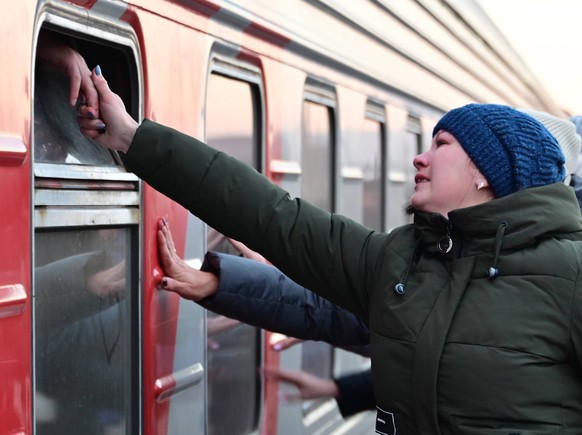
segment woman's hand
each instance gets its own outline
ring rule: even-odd
[[[88,137],[95,140],[102,145],[110,149],[126,153],[130,146],[136,131],[139,125],[127,112],[121,98],[110,90],[107,82],[102,75],[100,67],[98,65],[93,71],[91,78],[98,94],[100,118],[95,118],[91,112],[91,108],[85,105],[79,106],[79,123],[83,134]]]
[[[189,266],[177,255],[176,251],[168,223],[165,219],[160,219],[158,225],[158,231],[157,235],[158,241],[159,257],[161,265],[165,274],[160,282],[160,288],[166,290],[174,292],[187,299],[197,302],[215,294],[218,290],[219,280],[213,273],[200,271]]]

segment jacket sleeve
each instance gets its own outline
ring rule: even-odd
[[[338,387],[340,393],[339,397],[336,401],[341,414],[345,418],[360,412],[368,410],[372,410],[376,408],[376,403],[375,396],[373,391],[371,370],[369,369],[362,372],[351,374],[335,379],[335,382]]]
[[[214,312],[270,331],[277,332],[302,339],[323,341],[368,357],[370,337],[367,324],[352,313],[335,305],[289,279],[280,271],[272,266],[232,255],[208,252],[201,269],[212,272],[220,277],[217,295],[201,301],[201,305]]]
[[[173,129],[145,120],[138,129],[124,160],[126,167],[154,188],[182,205],[209,225],[227,236],[239,240],[265,257],[292,279],[336,304],[348,309],[368,322],[368,291],[381,247],[387,236],[373,231],[349,219],[318,208],[298,198],[291,198],[288,192],[275,185],[253,168]]]

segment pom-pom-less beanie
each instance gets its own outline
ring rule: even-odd
[[[433,136],[440,130],[448,131],[455,137],[489,183],[496,197],[502,197],[520,190],[532,187],[541,186],[563,181],[566,175],[564,167],[565,157],[557,141],[542,124],[531,116],[507,106],[491,104],[470,104],[447,112],[433,129]]]

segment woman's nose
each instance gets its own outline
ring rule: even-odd
[[[418,155],[413,158],[413,164],[416,169],[420,169],[419,168],[428,166],[427,158],[426,153],[423,153]]]

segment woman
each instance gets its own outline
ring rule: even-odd
[[[370,325],[374,389],[378,406],[377,430],[384,433],[439,434],[582,433],[582,295],[578,279],[582,254],[582,224],[575,195],[564,183],[564,157],[554,137],[534,118],[508,107],[496,105],[468,105],[448,112],[436,125],[431,149],[414,159],[416,188],[411,200],[415,222],[385,234],[374,232],[346,218],[316,208],[298,198],[294,199],[249,167],[185,135],[147,120],[139,126],[125,111],[122,104],[96,68],[92,77],[99,95],[101,119],[81,118],[82,131],[102,144],[124,153],[126,166],[154,188],[178,201],[214,228],[260,252],[294,280],[362,317]]]

